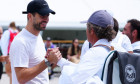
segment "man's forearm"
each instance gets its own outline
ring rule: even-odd
[[[42,62],[35,66],[31,68],[17,67],[15,69],[17,78],[20,84],[26,83],[27,82],[32,79],[39,74],[44,70],[47,68],[47,67],[44,60]],[[47,73],[46,76],[48,76]]]

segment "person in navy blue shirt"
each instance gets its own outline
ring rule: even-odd
[[[48,48],[55,48],[55,45],[51,42],[51,38],[49,37],[47,37],[45,44],[45,46],[46,52]]]

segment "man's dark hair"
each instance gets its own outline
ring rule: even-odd
[[[127,23],[130,23],[131,27],[130,28],[132,33],[134,30],[138,30],[136,31],[138,32],[137,39],[140,39],[140,21],[136,19],[131,19],[130,21],[129,19]]]
[[[119,29],[119,25],[117,20],[114,18],[113,17],[114,23],[114,27],[113,28],[116,32],[117,33]]]
[[[88,28],[90,32],[91,28],[93,28],[96,35],[99,39],[104,39],[102,38],[109,40],[107,41],[112,41],[113,38],[115,38],[116,33],[114,29],[113,30],[112,26],[109,26],[105,28],[98,26],[94,24],[88,23]]]

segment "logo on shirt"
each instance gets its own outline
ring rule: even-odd
[[[136,78],[136,72],[134,66],[130,64],[127,64],[125,67],[125,77],[128,82],[133,82]]]

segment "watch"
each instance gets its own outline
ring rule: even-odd
[[[45,57],[45,62],[46,66],[51,66],[51,64]]]

